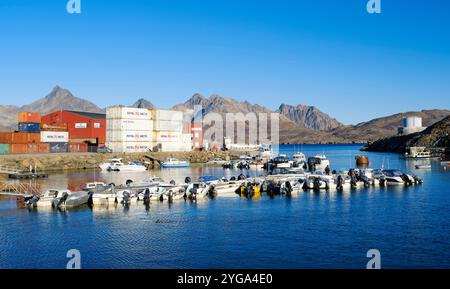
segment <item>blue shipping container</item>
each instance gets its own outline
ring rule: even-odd
[[[66,143],[50,143],[50,153],[63,153],[68,151],[68,144]]]
[[[40,123],[19,123],[18,127],[18,131],[20,132],[31,133],[39,133],[40,131]]]

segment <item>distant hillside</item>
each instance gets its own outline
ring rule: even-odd
[[[59,110],[63,109],[68,110],[77,110],[82,111],[99,113],[103,113],[104,111],[96,105],[90,101],[73,96],[69,90],[62,88],[56,85],[51,92],[47,96],[32,103],[24,106],[19,109],[26,111],[37,111],[43,114],[45,114]]]
[[[220,96],[216,94],[212,95],[208,98],[206,98],[199,94],[195,94],[184,103],[174,106],[174,109],[180,110],[193,109],[195,105],[200,105],[204,108],[206,113],[213,112],[224,115],[226,113],[241,113],[246,114],[250,112],[257,113],[266,113],[268,114],[276,112],[257,104],[252,104],[246,101],[242,102],[234,99]],[[344,141],[337,136],[331,136],[327,133],[316,131],[308,127],[301,125],[299,125],[284,115],[280,113],[280,143],[318,143],[339,142]]]
[[[450,110],[424,110],[417,112],[407,112],[379,118],[375,119],[355,125],[339,127],[331,131],[331,135],[349,140],[374,141],[383,138],[396,135],[398,126],[400,128],[402,124],[402,118],[408,116],[417,116],[422,117],[424,126],[429,126],[437,122],[450,115]]]
[[[282,104],[277,111],[278,112],[302,127],[309,128],[319,131],[329,131],[343,125],[337,121],[337,120],[322,112],[313,106],[301,105],[294,106],[290,105]]]
[[[154,108],[154,105],[149,101],[145,99],[142,98],[138,100],[133,104],[132,103],[131,107],[138,108],[145,108],[149,109]]]
[[[370,151],[393,152],[404,153],[408,147],[421,146],[430,148],[445,147],[449,152],[450,148],[450,116],[447,116],[446,118],[430,126],[422,132],[408,135],[384,138],[369,144],[365,150]]]
[[[0,106],[0,112],[2,116],[2,122],[0,126],[0,130],[4,131],[17,129],[18,115],[18,111],[27,111],[40,112],[41,114],[45,114],[63,109],[70,110],[86,111],[87,112],[103,113],[104,111],[90,101],[73,96],[71,92],[56,85],[48,95],[28,105],[25,105],[21,107],[15,106]]]

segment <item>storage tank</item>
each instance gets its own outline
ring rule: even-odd
[[[420,117],[414,116],[411,116],[403,118],[403,127],[406,128],[418,128],[422,127],[422,118]]]

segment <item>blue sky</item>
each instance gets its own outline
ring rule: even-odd
[[[367,0],[264,1],[244,0],[127,0],[81,0],[82,11],[81,15],[69,15],[65,8],[67,0],[0,0],[0,103],[22,105],[44,96],[57,84],[69,89],[77,96],[89,99],[102,107],[115,104],[130,104],[143,96],[159,107],[170,107],[185,100],[197,92],[207,96],[213,93],[261,104],[275,110],[281,103],[313,105],[341,121],[348,124],[403,111],[437,108],[450,109],[450,1],[430,1],[382,0],[382,14],[369,15],[365,8]]]

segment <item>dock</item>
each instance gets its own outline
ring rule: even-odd
[[[39,172],[34,171],[36,170],[31,170],[27,172],[26,172],[14,167],[4,166],[0,166],[0,174],[4,174],[8,175],[8,178],[13,179],[31,179],[48,178],[48,174],[47,173]]]

